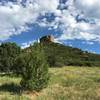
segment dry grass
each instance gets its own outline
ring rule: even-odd
[[[19,83],[21,78],[6,76],[0,77],[0,100],[100,100],[100,67],[64,67],[62,68],[50,68],[50,70],[49,71],[51,76],[50,81],[48,87],[43,90],[39,93],[34,93],[22,92],[24,93],[20,94],[20,88]]]

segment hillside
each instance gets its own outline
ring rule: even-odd
[[[86,66],[100,66],[100,55],[90,53],[86,52],[83,51],[77,48],[73,48],[69,46],[65,46],[61,44],[55,43],[48,43],[48,45],[46,44],[44,44],[44,48],[46,55],[48,59],[49,64],[52,66],[58,66],[71,65]]]
[[[100,55],[91,53],[89,53],[86,51],[82,51],[81,49],[75,48],[68,46],[63,45],[58,43],[50,42],[48,43],[43,43],[43,48],[45,52],[45,54],[47,58],[47,60],[50,66],[55,66],[55,67],[72,65],[75,66],[75,65],[78,66],[100,66]],[[25,51],[30,51],[30,48],[26,48]]]

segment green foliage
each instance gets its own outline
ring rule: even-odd
[[[8,43],[2,43],[0,46],[0,71],[7,72],[9,72],[13,70],[13,67],[15,59],[18,55],[20,52],[21,51],[19,46],[18,46],[14,43],[6,42]]]
[[[81,50],[81,49],[71,47],[62,45],[63,44],[55,43],[49,43],[47,44],[42,45],[44,46],[44,48],[45,54],[47,58],[47,60],[50,66],[56,66],[54,67],[58,66],[57,67],[61,66],[59,67],[63,66],[70,65],[76,66],[74,65],[79,66],[100,66],[100,55],[95,54],[86,52]]]
[[[48,72],[48,65],[45,58],[44,53],[44,52],[41,45],[37,44],[36,44],[32,47],[31,48],[31,52],[24,53],[22,54],[16,59],[17,71],[17,73],[19,69],[19,73],[22,77],[22,79],[21,84],[24,89],[33,90],[39,91],[45,87],[47,86],[48,81],[49,77]]]

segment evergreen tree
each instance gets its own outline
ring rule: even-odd
[[[45,87],[47,86],[48,81],[49,77],[48,72],[48,66],[47,62],[45,58],[44,52],[41,45],[37,44],[33,44],[35,45],[32,47],[31,48],[31,52],[29,52],[22,54],[18,57],[16,61],[18,63],[15,65],[19,65],[17,66],[20,70],[20,73],[22,77],[21,84],[21,85],[24,89],[33,90],[39,91]]]
[[[12,43],[8,42],[6,43],[2,43],[0,46],[0,71],[7,72],[9,72],[13,70],[14,68],[13,69],[15,59],[20,53],[21,50],[19,46],[15,43]]]

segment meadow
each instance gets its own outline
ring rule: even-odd
[[[17,77],[12,75],[0,74],[0,100],[100,100],[100,67],[81,67],[73,66],[75,67],[69,66],[64,66],[66,67],[56,68],[49,68],[50,78],[49,84],[47,88],[43,89],[42,91],[38,93],[33,91],[33,92],[26,91],[22,91],[20,85],[19,85],[21,78],[22,77]]]

